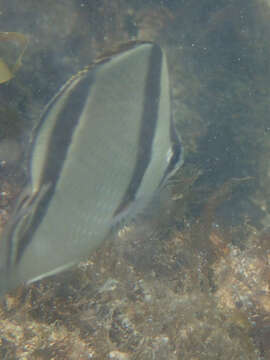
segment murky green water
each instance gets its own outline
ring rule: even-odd
[[[104,52],[123,42],[136,39],[156,41],[167,53],[172,87],[172,104],[174,115],[185,149],[185,163],[155,210],[146,218],[139,218],[110,238],[89,260],[73,270],[20,289],[5,296],[1,309],[0,354],[1,359],[138,359],[142,360],[211,359],[268,359],[270,355],[269,339],[269,219],[270,193],[268,156],[270,149],[269,115],[270,105],[270,69],[269,65],[270,3],[266,0],[204,1],[106,1],[30,1],[11,0],[7,2],[0,1],[1,30],[22,33],[30,39],[22,61],[22,65],[12,80],[0,85],[0,153],[4,153],[0,169],[0,224],[3,229],[13,203],[27,176],[24,154],[43,107],[65,81]],[[1,60],[12,61],[7,42],[1,42]]]

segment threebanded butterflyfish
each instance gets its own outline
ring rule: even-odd
[[[106,56],[72,77],[60,90],[48,104],[34,133],[29,153],[29,181],[20,195],[0,242],[0,289],[2,293],[24,282],[31,282],[60,271],[78,262],[104,241],[107,235],[116,224],[134,215],[146,205],[179,167],[182,161],[181,143],[172,119],[169,78],[166,57],[159,45],[146,42],[132,42]]]

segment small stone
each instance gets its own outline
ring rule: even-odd
[[[109,354],[109,359],[118,360],[127,360],[129,359],[129,355],[126,353],[125,353],[115,350],[116,351],[111,351]]]

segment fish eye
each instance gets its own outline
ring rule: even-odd
[[[168,167],[169,177],[173,176],[177,171],[180,167],[182,163],[182,153],[180,144],[174,144],[170,150],[169,149],[170,153],[168,154],[167,152],[167,158],[168,160],[168,155],[170,155],[168,163]]]
[[[166,159],[167,163],[169,164],[171,161],[173,154],[172,148],[170,147],[168,151],[167,150]]]

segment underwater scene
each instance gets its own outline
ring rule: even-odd
[[[110,360],[270,360],[270,30],[270,0],[42,0],[0,0],[1,29],[0,34],[0,359],[7,360]]]

